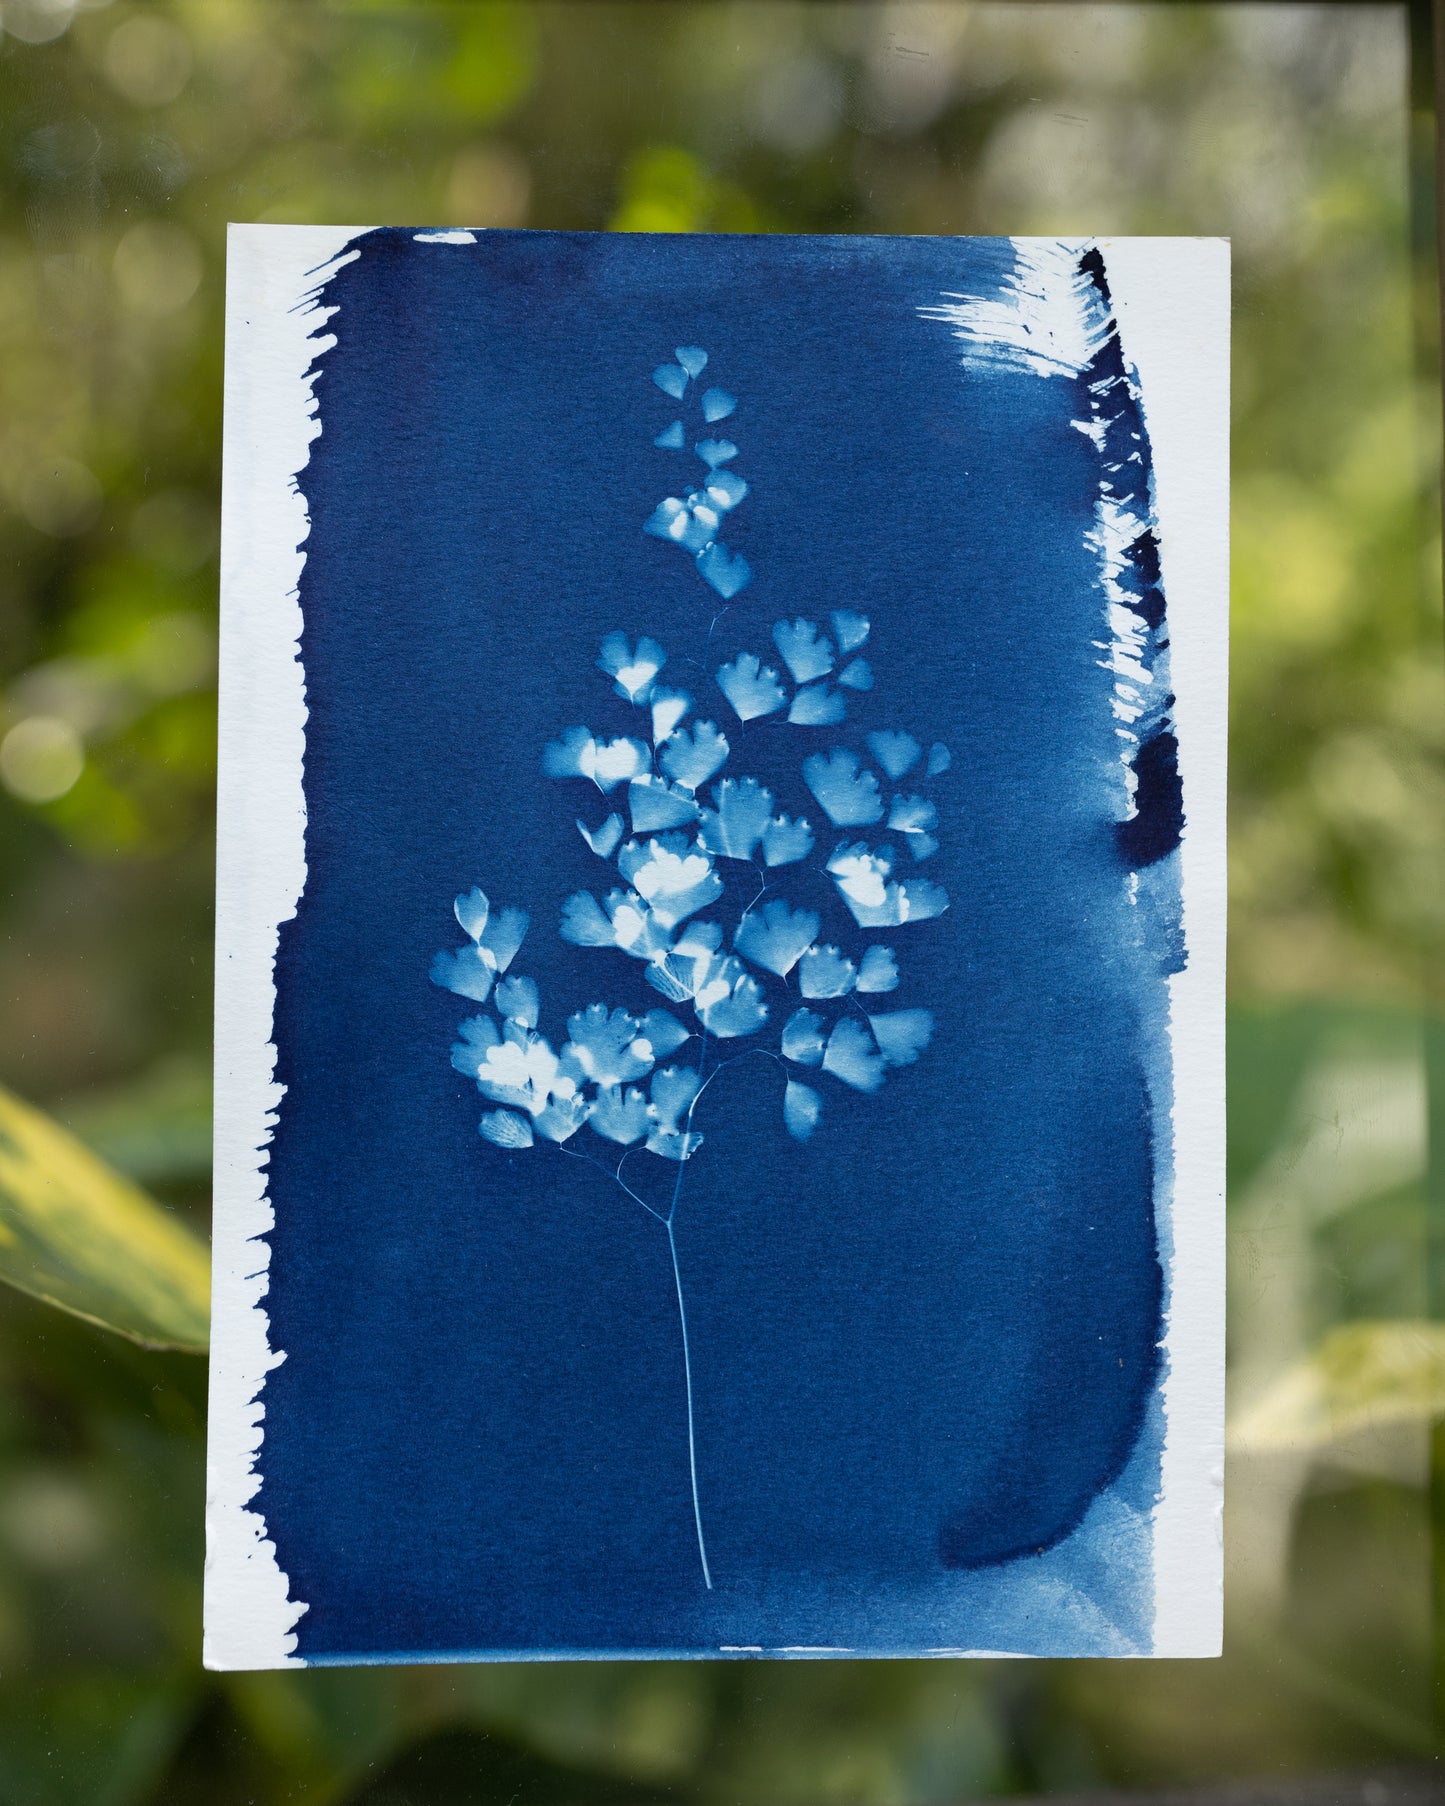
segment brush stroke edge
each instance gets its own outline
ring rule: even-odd
[[[265,1301],[270,1254],[266,1238],[274,1223],[265,1167],[281,1087],[275,1082],[274,970],[280,924],[293,916],[306,878],[302,776],[306,706],[299,643],[302,620],[297,592],[310,520],[295,480],[320,429],[313,394],[313,361],[332,340],[316,336],[333,310],[317,307],[312,294],[357,229],[231,225],[228,234],[223,452],[219,700],[212,1311],[207,1476],[203,1662],[209,1669],[240,1670],[297,1666],[295,1625],[307,1607],[293,1599],[262,1516],[248,1507],[258,1488],[265,1375],[286,1357],[271,1345]]]

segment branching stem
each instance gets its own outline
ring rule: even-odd
[[[559,1146],[559,1152],[589,1162],[608,1174],[624,1193],[664,1226],[667,1234],[677,1304],[684,1365],[688,1437],[689,1474],[696,1536],[705,1587],[713,1590],[702,1521],[698,1475],[696,1424],[688,1328],[674,1223],[679,1208],[686,1162],[680,1159],[671,1201],[666,1215],[649,1204],[621,1178],[622,1166],[631,1150],[624,1153],[614,1172],[590,1156]],[[749,1057],[762,1056],[781,1066],[784,1062],[768,1049],[752,1048],[717,1063],[703,1080],[691,1101],[682,1126],[683,1147],[687,1146],[698,1101],[717,1074]],[[705,1072],[708,1036],[704,1029],[699,1057],[699,1074]]]

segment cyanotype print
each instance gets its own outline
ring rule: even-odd
[[[283,774],[305,805],[291,909],[252,910],[276,952],[241,950],[246,903],[222,886],[222,1042],[229,972],[267,1001],[265,1156],[236,1177],[234,1331],[213,1428],[209,1657],[219,1665],[638,1654],[1206,1654],[1217,1631],[1217,1550],[1209,1511],[1177,1523],[1179,1488],[1214,1499],[1213,1322],[1181,1342],[1179,1129],[1209,1090],[1218,976],[1195,937],[1185,853],[1222,858],[1211,823],[1223,695],[1199,697],[1194,740],[1180,733],[1170,523],[1161,511],[1151,406],[1100,242],[693,238],[390,231],[337,236],[286,298],[302,520],[287,618],[234,581],[232,762],[238,799],[266,789],[244,681],[264,637],[293,654],[305,732]],[[251,426],[227,439],[233,555],[255,508],[234,467],[261,458]],[[1205,1602],[1161,1633],[1181,1566]],[[1195,638],[1222,645],[1223,615],[1205,608]],[[243,253],[262,266],[272,234],[256,228]],[[235,304],[233,359],[256,323]]]

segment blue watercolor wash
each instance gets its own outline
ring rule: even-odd
[[[918,317],[940,294],[997,289],[1014,255],[1001,241],[702,239],[495,232],[467,246],[378,231],[323,289],[336,344],[318,360],[320,428],[301,482],[312,523],[300,589],[307,692],[307,888],[278,953],[279,1118],[269,1169],[277,1216],[267,1310],[285,1361],[267,1379],[259,1508],[300,1601],[299,1652],[308,1662],[831,1645],[875,1654],[978,1647],[1124,1655],[1148,1650],[1161,1290],[1155,1210],[1165,972],[1180,959],[1167,759],[1136,848],[1122,830],[1093,528],[1101,454],[1073,425],[1114,352],[1077,379],[965,368],[946,327]],[[836,762],[835,731],[783,723],[783,708],[652,737],[649,704],[626,702],[592,666],[605,635],[624,630],[712,668],[766,652],[777,620],[828,622],[859,736],[908,726],[923,746],[942,839],[925,879],[898,876],[881,791]],[[818,845],[782,867],[790,905],[818,915],[817,946],[842,949],[890,1007],[765,1007],[782,981],[723,949],[687,890],[665,894],[673,928],[641,922],[598,881],[597,802],[653,770],[709,799],[710,876],[744,901],[773,869],[762,858],[828,819]],[[713,563],[732,591],[640,524],[657,505],[662,390],[689,409],[703,347],[738,408],[749,490]],[[518,958],[542,994],[629,1016],[598,1110],[584,1123],[537,1080],[594,1051],[529,1024],[531,992],[496,1041],[425,975],[439,946],[498,981]],[[687,1279],[698,1462],[714,1587],[699,1582],[668,1238],[578,1148],[687,1181],[673,1234]],[[773,1036],[783,1061],[739,1059],[700,1093],[700,1028],[717,1037]],[[1168,634],[1146,544],[1126,561],[1147,645]],[[690,1038],[636,1051],[654,1009]],[[717,968],[720,994],[698,1009],[686,986]],[[659,348],[681,343],[667,381],[647,382]],[[634,872],[668,875],[644,845]],[[1145,732],[1169,733],[1162,695]]]

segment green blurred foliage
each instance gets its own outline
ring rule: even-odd
[[[1230,233],[1236,254],[1231,1113],[1231,1397],[1246,1414],[1351,1322],[1426,1315],[1426,1069],[1417,999],[1441,945],[1442,696],[1434,493],[1438,432],[1428,247],[1413,246],[1404,13],[1392,7],[702,3],[383,4],[383,0],[4,0],[0,44],[0,939],[0,1074],[200,1225],[206,1204],[215,624],[225,221],[229,219],[683,231]],[[204,1369],[184,1356],[148,1354],[14,1294],[0,1298],[0,1801],[133,1806],[246,1803],[627,1800],[932,1803],[978,1795],[1417,1760],[1432,1750],[1428,1451],[1417,1421],[1231,1457],[1228,1653],[1220,1663],[509,1666],[206,1677],[198,1669]]]
[[[193,1231],[54,1120],[0,1088],[0,1281],[147,1347],[205,1352],[209,1341],[210,1261],[205,1245]]]

